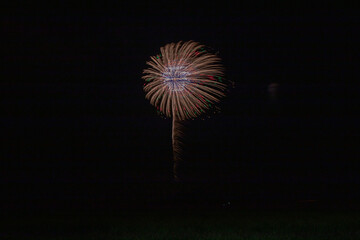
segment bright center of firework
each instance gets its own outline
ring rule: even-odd
[[[190,73],[184,70],[185,66],[170,66],[166,68],[166,69],[163,73],[164,84],[166,84],[171,91],[183,91],[186,85],[190,83],[190,80],[186,77],[191,74]]]

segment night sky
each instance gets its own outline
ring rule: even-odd
[[[224,201],[240,202],[293,201],[313,200],[343,204],[360,203],[359,124],[359,16],[355,9],[322,8],[318,11],[300,11],[297,6],[249,9],[242,6],[222,5],[188,6],[184,4],[174,7],[164,3],[157,5],[151,3],[120,6],[106,10],[65,10],[45,9],[32,12],[25,7],[9,9],[1,18],[3,47],[3,59],[0,89],[1,125],[1,171],[0,178],[6,209],[28,210],[35,209],[78,208],[84,206],[92,208],[107,208],[148,207],[186,203],[191,204],[209,202],[215,205]],[[171,119],[162,119],[144,96],[142,73],[150,56],[158,54],[161,45],[181,41],[194,40],[213,48],[223,60],[226,78],[236,83],[219,105],[222,112],[187,122],[182,172],[183,184],[173,185],[172,175]],[[274,97],[271,86],[277,86]]]

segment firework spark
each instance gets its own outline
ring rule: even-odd
[[[174,158],[174,176],[175,180],[179,180],[177,169],[178,164],[181,159],[181,149],[182,121],[195,118],[209,109],[222,98],[227,87],[227,85],[224,81],[223,67],[220,58],[206,50],[206,46],[193,41],[189,41],[184,43],[181,42],[168,44],[160,48],[160,53],[156,56],[151,56],[151,61],[146,62],[150,67],[143,71],[144,74],[142,78],[145,80],[144,89],[146,93],[146,98],[163,114],[168,117],[173,117],[172,139]]]

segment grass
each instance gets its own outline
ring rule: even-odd
[[[178,240],[183,239],[216,240],[225,239],[268,240],[272,239],[281,240],[296,240],[351,239],[360,239],[360,216],[358,212],[342,211],[321,211],[317,210],[311,211],[246,211],[226,209],[226,211],[190,211],[163,212],[151,211],[139,213],[125,213],[111,216],[98,214],[88,215],[77,215],[67,214],[47,216],[19,217],[14,216],[1,223],[0,239],[20,239],[55,240],[102,239],[117,240],[124,239],[135,240],[152,239],[156,240],[171,239]]]

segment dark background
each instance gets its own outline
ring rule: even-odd
[[[260,5],[256,8],[246,8],[242,5],[171,5],[165,2],[116,6],[108,6],[107,10],[40,8],[35,11],[26,8],[9,8],[1,18],[4,60],[0,87],[1,111],[1,180],[3,210],[24,212],[33,211],[60,211],[132,209],[190,206],[221,207],[222,203],[230,201],[233,207],[298,207],[304,205],[358,208],[360,200],[359,127],[359,17],[356,8],[323,7],[318,10],[299,11],[299,6],[273,7]],[[141,77],[149,56],[157,54],[162,45],[181,40],[194,40],[218,50],[226,69],[226,78],[236,83],[220,105],[222,112],[204,120],[199,119],[188,122],[182,169],[183,183],[172,182],[171,120],[160,118],[144,96]],[[275,97],[268,86],[273,83],[278,83]]]

